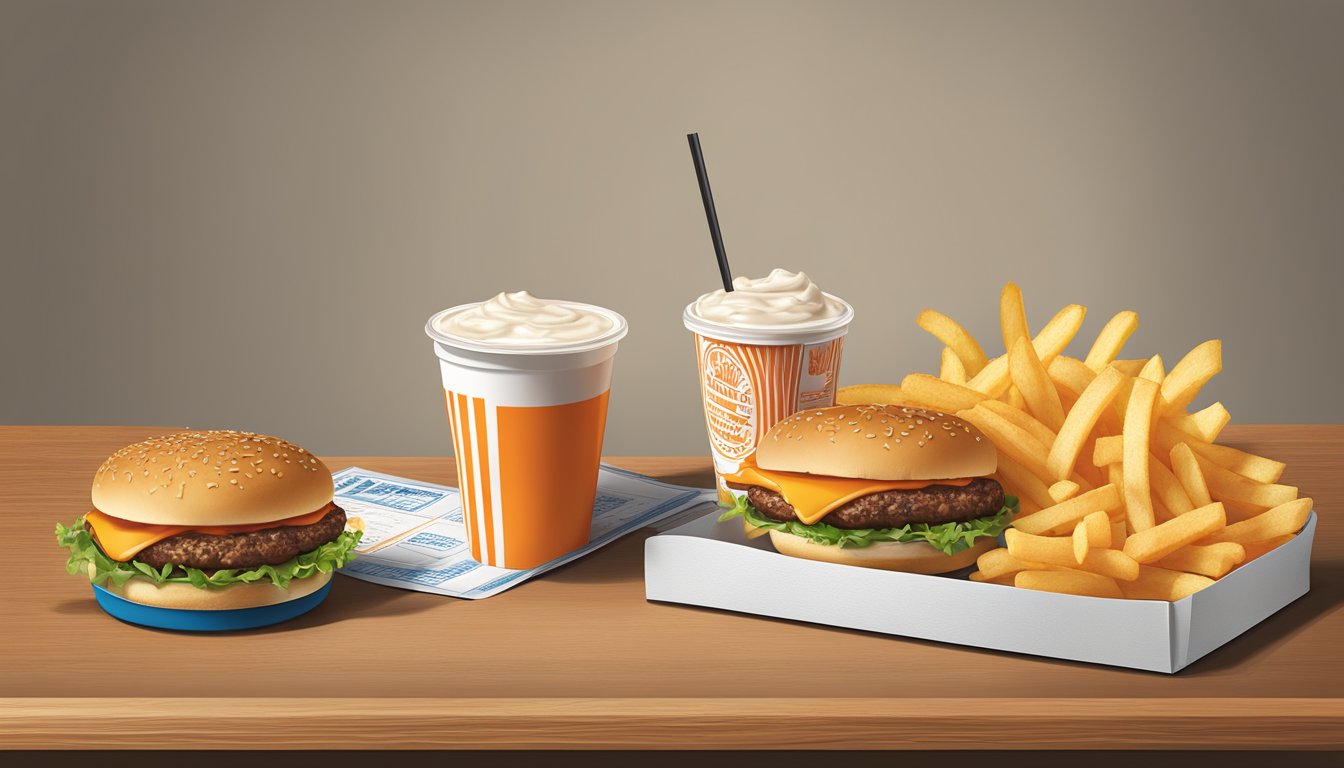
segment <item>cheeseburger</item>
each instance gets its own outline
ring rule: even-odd
[[[348,530],[345,512],[333,503],[333,482],[329,468],[303,448],[275,437],[235,431],[187,431],[148,440],[119,449],[100,466],[93,477],[92,509],[69,526],[56,525],[58,543],[69,550],[68,571],[88,574],[100,604],[115,616],[139,623],[186,629],[233,629],[290,618],[315,606],[325,595],[334,570],[349,560],[361,534]],[[223,612],[210,617],[183,618],[187,613]],[[245,623],[227,625],[226,613]],[[247,614],[233,609],[265,609]]]
[[[975,427],[950,415],[908,405],[848,405],[800,411],[771,427],[737,473],[724,477],[730,488],[745,492],[719,520],[742,518],[749,537],[768,534],[779,553],[809,559],[916,573],[941,573],[963,569],[993,546],[1016,512],[1017,504],[990,475],[998,469],[996,449]]]

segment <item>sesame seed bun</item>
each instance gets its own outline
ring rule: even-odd
[[[769,533],[773,547],[782,554],[799,558],[879,569],[925,574],[935,574],[953,572],[971,566],[981,554],[998,546],[996,537],[981,538],[964,551],[950,556],[924,542],[876,542],[864,547],[842,547],[818,543],[783,531],[771,530]]]
[[[136,443],[113,453],[94,474],[91,503],[105,514],[130,521],[164,525],[208,526],[265,523],[314,512],[333,500],[334,486],[329,468],[306,450],[281,438],[244,432],[214,430],[181,432]]]
[[[914,406],[864,404],[803,410],[773,425],[757,446],[756,462],[762,469],[875,480],[929,480],[987,476],[997,470],[997,456],[994,446],[977,428],[952,415]]]
[[[283,603],[302,598],[319,590],[330,581],[332,574],[319,572],[305,578],[291,580],[286,588],[278,587],[269,580],[249,583],[237,583],[222,587],[199,588],[185,583],[157,583],[148,579],[135,577],[118,586],[109,581],[102,586],[111,593],[135,603],[164,608],[195,610],[227,610],[259,607]]]

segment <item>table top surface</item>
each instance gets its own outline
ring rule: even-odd
[[[0,746],[60,746],[57,717],[93,717],[117,700],[148,711],[181,712],[188,697],[205,723],[222,709],[260,699],[285,700],[290,709],[376,711],[401,723],[431,709],[445,718],[436,741],[388,737],[385,746],[529,744],[549,716],[610,723],[584,737],[565,737],[564,745],[646,746],[668,737],[652,728],[698,713],[706,745],[781,747],[772,718],[796,718],[800,727],[836,718],[960,723],[958,736],[927,744],[977,744],[976,721],[1051,729],[1062,722],[1111,723],[1105,738],[1061,726],[1054,746],[1208,746],[1187,724],[1224,714],[1230,730],[1244,709],[1294,725],[1288,736],[1263,730],[1251,744],[1317,748],[1344,743],[1344,611],[1344,529],[1331,521],[1344,499],[1344,425],[1320,426],[1229,426],[1223,441],[1288,462],[1283,480],[1315,499],[1320,523],[1313,551],[1311,592],[1238,638],[1173,676],[1047,659],[646,601],[642,566],[644,530],[495,598],[469,601],[388,588],[340,577],[325,604],[301,618],[275,627],[225,634],[188,634],[141,629],[117,622],[96,607],[86,580],[67,574],[51,530],[88,510],[91,474],[111,450],[168,430],[162,427],[0,427],[0,513],[11,542],[9,557],[0,558],[0,582],[9,585],[0,618]],[[446,457],[323,457],[333,471],[350,465],[455,486],[454,463]],[[614,457],[609,462],[673,483],[708,487],[711,476],[706,457]],[[454,716],[489,711],[527,732],[455,738],[447,733]],[[1135,735],[1113,721],[1132,708],[1134,713],[1170,712],[1171,737]],[[797,746],[910,746],[911,733],[822,740],[798,735]],[[185,747],[209,743],[210,738],[181,733],[173,743]],[[253,745],[293,745],[279,734]],[[362,741],[332,730],[330,740]],[[1008,738],[987,725],[988,738]]]

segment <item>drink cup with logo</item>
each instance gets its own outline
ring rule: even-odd
[[[467,536],[473,558],[483,564],[522,570],[540,565],[588,544],[614,355],[628,328],[624,317],[610,310],[588,304],[538,299],[525,292],[503,293],[488,301],[449,308],[432,316],[425,326],[439,360],[453,440]]]
[[[801,409],[834,405],[843,341],[853,317],[853,309],[843,300],[822,292],[805,274],[777,269],[761,279],[736,278],[733,292],[719,290],[707,293],[685,308],[683,324],[694,333],[705,416],[721,501],[731,502],[731,493],[721,478],[738,470],[762,437],[776,422]]]

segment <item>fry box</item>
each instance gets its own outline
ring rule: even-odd
[[[717,512],[647,539],[645,550],[646,598],[652,601],[675,602],[826,625],[1055,658],[1168,673],[1175,673],[1228,642],[1298,598],[1309,590],[1309,560],[1317,518],[1314,511],[1297,537],[1222,578],[1213,585],[1177,602],[1099,598],[1050,593],[966,580],[964,574],[933,576],[887,571],[806,560],[777,554],[765,536],[748,542],[738,521],[716,524]],[[787,589],[752,589],[759,584],[789,584]]]

